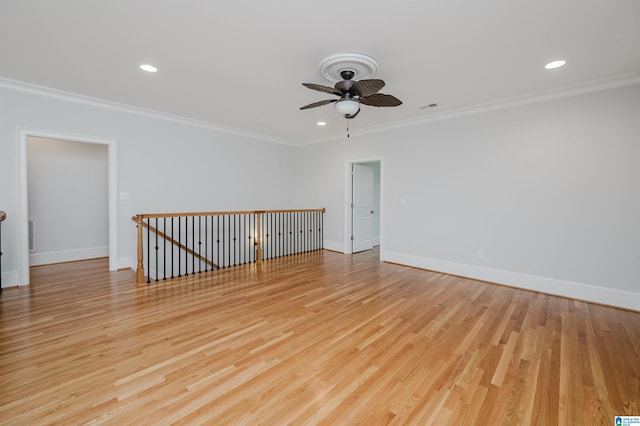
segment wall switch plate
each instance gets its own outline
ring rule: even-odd
[[[480,260],[484,260],[484,251],[480,250],[477,250],[477,259]]]
[[[120,200],[129,200],[130,198],[130,193],[128,192],[120,192]]]

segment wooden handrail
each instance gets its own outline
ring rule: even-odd
[[[6,213],[4,211],[0,211],[0,222],[5,220],[6,218]]]
[[[214,216],[231,215],[254,214],[286,213],[311,212],[320,212],[325,213],[327,209],[323,208],[321,209],[304,209],[262,210],[240,211],[196,212],[174,213],[165,213],[139,214],[134,216],[133,220],[138,217],[142,219],[151,218],[189,217],[202,216]]]

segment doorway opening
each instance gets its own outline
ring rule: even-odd
[[[345,243],[346,253],[354,253],[371,250],[382,245],[382,197],[382,159],[368,159],[370,160],[353,161],[347,162],[347,201],[345,223],[345,231],[346,239]]]
[[[30,283],[29,268],[31,263],[30,250],[34,246],[33,227],[31,234],[29,228],[34,226],[34,222],[29,220],[29,173],[28,152],[29,140],[40,139],[59,141],[65,141],[69,143],[81,143],[106,145],[107,159],[107,188],[108,246],[104,250],[108,252],[109,262],[109,270],[118,270],[117,245],[117,220],[116,173],[117,169],[116,160],[116,141],[82,136],[22,129],[19,133],[18,165],[19,177],[18,208],[17,213],[18,259],[18,285],[26,285]],[[67,191],[74,191],[75,187],[69,187]],[[66,206],[71,210],[77,206]],[[64,257],[66,254],[57,253]]]

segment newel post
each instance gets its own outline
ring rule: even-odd
[[[264,211],[255,211],[256,217],[256,235],[255,239],[256,249],[256,261],[258,265],[262,265],[262,241],[261,234],[262,236],[261,225],[261,218]]]
[[[143,258],[143,219],[141,215],[136,215],[137,229],[137,258],[136,281],[137,285],[142,285],[145,281],[144,267]]]

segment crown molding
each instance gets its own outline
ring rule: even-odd
[[[22,92],[63,100],[86,105],[153,118],[172,122],[180,124],[202,128],[274,143],[292,146],[292,144],[282,140],[266,135],[204,121],[142,108],[64,91],[21,81],[0,77],[0,87]]]
[[[557,99],[570,97],[607,90],[640,84],[640,72],[616,76],[611,78],[587,82],[552,90],[546,91],[479,104],[434,114],[429,116],[397,121],[356,131],[351,132],[352,137],[376,133],[471,115],[532,104]],[[172,122],[226,133],[293,147],[298,147],[343,139],[345,135],[337,135],[325,138],[308,140],[295,143],[270,136],[208,122],[142,108],[77,94],[24,82],[0,77],[0,87],[14,90],[68,101]]]
[[[429,116],[398,121],[351,132],[351,137],[376,133],[434,122],[503,109],[511,108],[553,100],[635,85],[640,84],[640,73],[632,73],[601,80],[597,80],[556,89],[485,103],[438,113]],[[303,146],[343,139],[345,135],[339,135],[326,138],[309,140],[299,144],[296,146]]]

